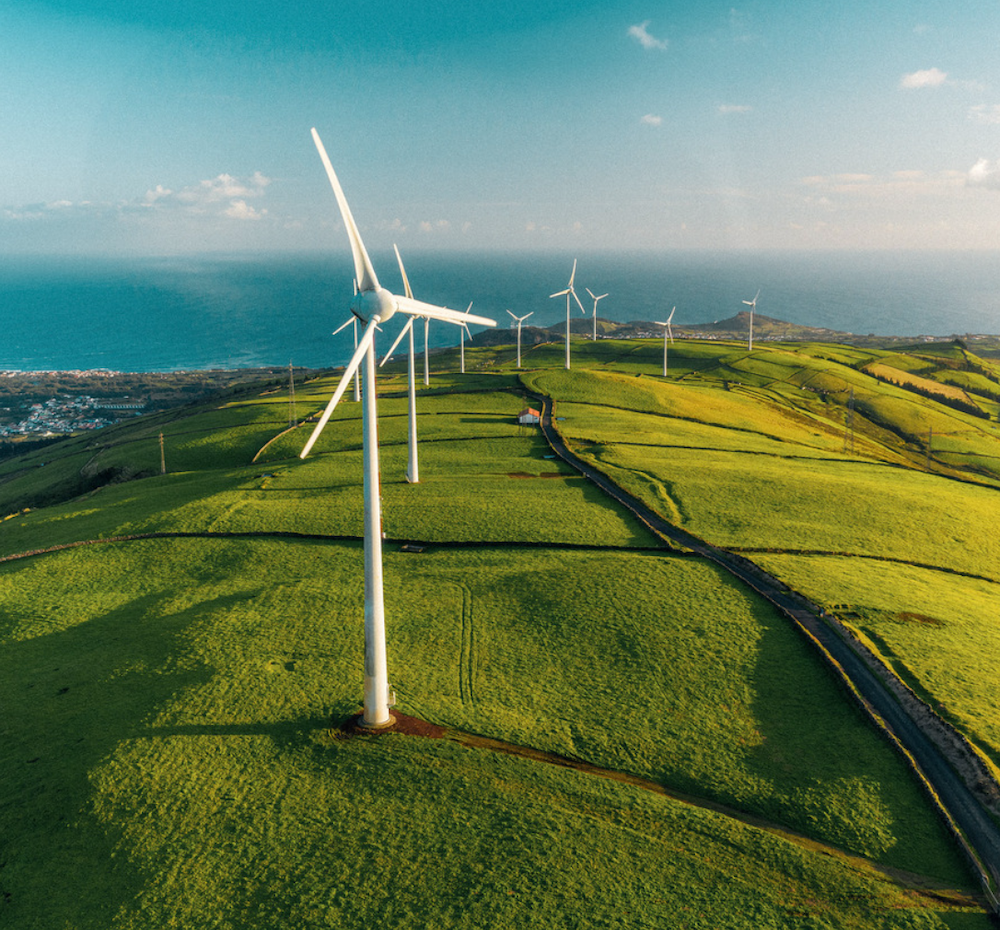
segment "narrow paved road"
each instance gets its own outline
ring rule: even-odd
[[[551,422],[551,398],[533,395],[542,406],[542,432],[555,454],[643,521],[654,533],[707,559],[734,575],[788,616],[821,647],[821,653],[848,682],[877,723],[904,749],[915,771],[933,793],[968,855],[973,860],[993,912],[1000,915],[1000,905],[994,891],[1000,882],[1000,829],[992,817],[925,730],[926,721],[910,714],[855,650],[823,619],[823,609],[787,588],[783,583],[743,557],[711,545],[668,522],[570,451]]]

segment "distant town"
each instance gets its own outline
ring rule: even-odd
[[[103,369],[58,371],[0,371],[0,439],[8,453],[22,445],[74,433],[96,430],[145,413],[196,402],[246,383],[288,383],[289,368],[138,373],[120,372]],[[310,376],[310,370],[295,368],[294,375],[297,380]]]
[[[30,436],[35,438],[98,429],[115,423],[126,416],[139,415],[147,409],[145,403],[132,403],[96,398],[88,395],[74,397],[62,396],[50,398],[42,403],[31,403],[26,416],[13,422],[0,423],[0,438],[6,438]],[[0,416],[9,415],[12,410],[8,408],[0,408]]]

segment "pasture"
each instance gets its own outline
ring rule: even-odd
[[[401,711],[448,728],[443,740],[400,735],[343,740],[332,726],[356,710],[362,683],[361,531],[359,406],[343,403],[310,459],[296,458],[311,425],[289,429],[289,398],[281,389],[175,411],[35,453],[1,476],[0,499],[13,503],[91,473],[148,474],[18,514],[0,525],[2,555],[63,544],[93,544],[0,563],[0,703],[5,709],[0,795],[3,799],[3,926],[96,928],[387,926],[985,927],[957,850],[907,771],[795,631],[765,603],[707,564],[670,550],[631,516],[550,457],[537,432],[513,421],[524,401],[504,350],[466,350],[472,375],[440,374],[419,396],[421,484],[405,483],[405,397],[380,401],[384,527],[388,539],[430,542],[422,554],[387,545],[385,563],[390,673]],[[618,482],[693,532],[728,546],[850,552],[840,576],[803,554],[753,556],[820,602],[861,603],[867,631],[933,695],[952,666],[968,677],[989,671],[969,661],[977,616],[992,590],[978,581],[953,649],[910,663],[929,643],[884,629],[896,602],[850,575],[874,556],[988,572],[996,553],[971,545],[992,524],[994,491],[918,471],[911,449],[873,428],[855,456],[844,455],[840,405],[795,383],[812,377],[813,356],[750,359],[744,391],[721,386],[744,361],[734,346],[685,345],[687,364],[663,384],[653,341],[605,342],[579,352],[592,370],[524,372],[523,384],[555,395],[564,435]],[[297,420],[322,408],[333,379],[298,386]],[[561,358],[561,344],[532,350],[530,363]],[[953,685],[947,706],[965,724],[968,708]],[[98,541],[147,533],[192,533],[199,537]],[[168,474],[159,475],[159,432],[164,432]],[[381,383],[396,396],[403,381],[391,372]]]

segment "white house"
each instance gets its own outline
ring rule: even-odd
[[[540,424],[541,415],[540,411],[530,408],[526,408],[519,413],[518,418],[519,424]]]

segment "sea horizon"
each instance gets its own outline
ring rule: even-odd
[[[574,258],[577,262],[575,287],[589,317],[594,304],[586,289],[609,296],[599,303],[599,317],[620,322],[660,319],[676,305],[675,324],[709,323],[734,316],[760,288],[757,313],[796,324],[870,336],[942,337],[1000,334],[1000,252],[709,251],[441,252],[400,247],[415,297],[464,311],[471,300],[474,312],[497,320],[498,329],[509,329],[508,309],[520,316],[532,314],[526,325],[550,326],[565,320],[565,301],[547,296],[566,287]],[[0,300],[6,330],[0,342],[0,369],[11,371],[72,370],[161,371],[256,368],[290,364],[318,368],[345,364],[354,344],[349,332],[331,334],[347,318],[353,278],[351,258],[344,250],[144,256],[11,255],[0,265]],[[392,250],[372,250],[371,257],[384,287],[400,292],[400,276]],[[457,344],[456,331],[444,324],[430,325],[430,345],[436,348]],[[402,323],[391,319],[384,329],[391,340]],[[574,304],[574,318],[584,318]]]

